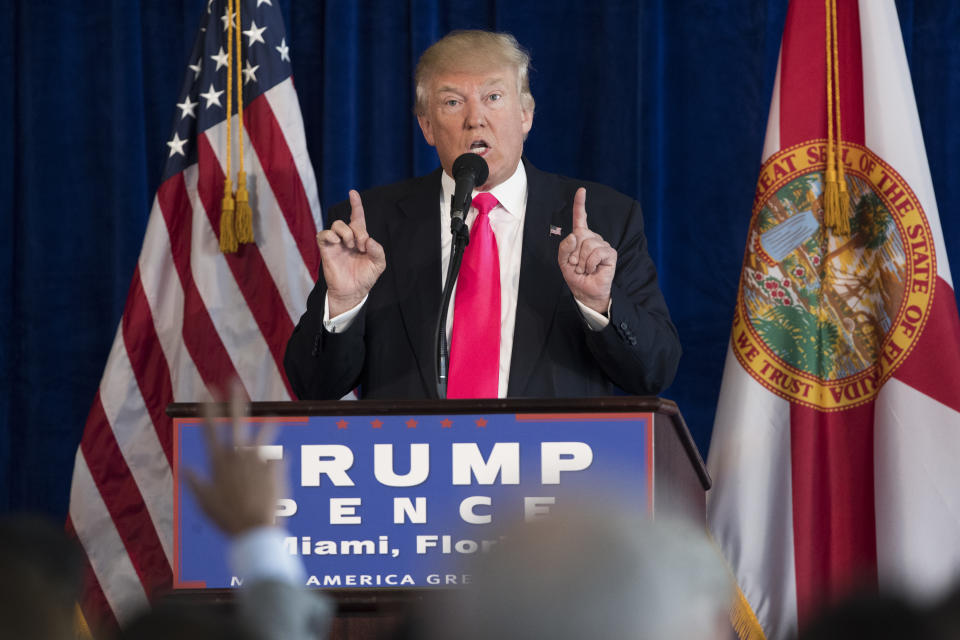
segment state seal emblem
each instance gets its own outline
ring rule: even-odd
[[[824,411],[836,411],[868,402],[910,352],[925,324],[931,308],[936,274],[936,253],[929,224],[916,196],[901,176],[866,147],[844,142],[840,159],[844,164],[851,207],[850,233],[838,234],[823,225],[824,175],[827,141],[815,140],[781,150],[768,159],[760,170],[732,334],[732,348],[741,365],[762,385],[787,400]]]

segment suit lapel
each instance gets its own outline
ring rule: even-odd
[[[566,285],[557,264],[558,244],[570,232],[572,204],[563,201],[563,191],[550,174],[542,173],[524,159],[528,185],[527,204],[524,223],[520,281],[508,389],[508,396],[523,396],[532,372],[543,350],[552,325],[556,307]],[[563,230],[560,235],[551,234],[551,225]]]
[[[396,202],[400,213],[387,222],[393,256],[389,257],[405,331],[411,344],[423,382],[433,398],[436,394],[436,369],[434,361],[436,320],[441,298],[440,230],[439,224],[440,174],[439,170],[424,178],[410,194]]]

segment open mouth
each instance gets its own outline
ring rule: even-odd
[[[484,157],[489,150],[489,145],[483,140],[478,140],[471,143],[469,151],[477,154]]]

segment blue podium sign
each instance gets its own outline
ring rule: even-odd
[[[626,509],[648,514],[652,506],[653,413],[497,414],[484,415],[330,416],[269,418],[278,429],[275,444],[260,451],[265,457],[283,460],[289,477],[289,494],[278,504],[278,523],[287,528],[286,550],[303,558],[310,586],[334,588],[372,588],[445,586],[463,581],[457,572],[465,556],[485,552],[498,543],[499,525],[522,518],[535,518],[561,503],[566,495],[583,495],[601,486],[616,489]],[[174,419],[174,588],[229,588],[240,584],[226,564],[226,540],[205,518],[179,474],[180,468],[207,469],[202,419]],[[247,418],[250,423],[264,422],[264,418]]]

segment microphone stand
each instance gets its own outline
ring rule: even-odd
[[[459,273],[465,249],[469,242],[469,229],[463,217],[453,216],[451,222],[452,245],[446,280],[444,285],[436,334],[437,393],[440,399],[446,399],[448,376],[449,354],[446,333],[446,321],[453,288]],[[455,207],[452,196],[451,212]]]

